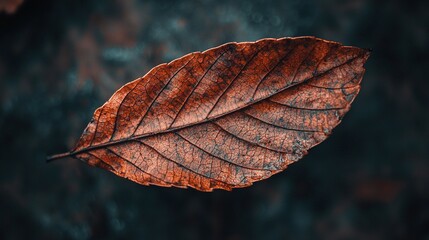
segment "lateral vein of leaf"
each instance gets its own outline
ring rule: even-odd
[[[195,55],[193,55],[191,59],[185,64],[181,67],[172,75],[167,82],[163,87],[157,94],[153,100],[151,102],[145,113],[141,119],[140,117],[139,124],[137,124],[135,129],[132,135],[130,136],[134,136],[135,133],[143,121],[147,114],[149,112],[153,105],[156,101],[160,95],[170,83],[175,76],[183,69],[188,65],[190,61],[194,59]]]
[[[99,123],[100,118],[103,112],[103,109],[105,108],[101,108],[99,115],[96,122],[96,127],[91,141],[89,145],[90,146],[92,146],[94,140],[95,140],[98,129]]]
[[[219,124],[215,122],[211,122],[223,131],[237,139],[248,143],[252,145],[260,147],[268,150],[273,151],[277,153],[279,152],[283,153],[292,154],[292,152],[282,150],[278,149],[271,148],[267,146],[263,145],[262,145],[259,143],[248,140],[240,137],[230,132],[224,128]]]
[[[134,140],[134,141],[139,143],[151,149],[161,156],[167,160],[172,162],[187,170],[196,174],[203,177],[203,178],[212,179],[212,180],[220,182],[225,184],[229,186],[232,184],[214,178],[210,178],[188,167],[178,162],[171,159],[164,155],[159,151],[153,147],[143,142],[138,140]]]
[[[295,80],[298,73],[299,69],[302,65],[308,58],[314,50],[317,44],[318,43],[314,43],[312,48],[311,49],[307,54],[304,59],[303,59],[295,70],[293,77],[291,82],[293,83]]]
[[[113,166],[102,159],[98,157],[90,152],[85,153],[89,155],[90,155],[96,158],[101,161],[105,164],[109,166],[113,169],[114,169]],[[82,161],[82,160],[78,158],[78,159]]]
[[[345,90],[349,89],[356,88],[357,85],[358,87],[358,84],[356,84],[352,86],[347,87],[343,87],[344,86],[348,84],[354,80],[363,76],[363,74],[357,74],[349,80],[343,84],[342,83],[342,87],[330,87],[321,86],[308,83],[309,86],[321,89],[332,90]],[[353,60],[355,60],[354,58]]]
[[[110,138],[109,141],[111,141],[116,133],[117,129],[119,113],[121,108],[122,107],[124,102],[127,98],[130,93],[142,82],[141,79],[140,80],[131,90],[127,92],[124,98],[121,102],[117,109],[117,110],[114,121],[114,128]]]
[[[261,119],[250,114],[246,112],[243,113],[250,117],[254,119],[262,122],[275,127],[282,128],[286,130],[288,130],[300,132],[319,132],[321,131],[313,130],[307,130],[299,129],[289,128],[281,126],[279,126],[273,123],[266,121],[268,120]]]
[[[229,88],[230,88],[235,80],[241,75],[244,70],[249,64],[257,55],[260,52],[266,47],[269,45],[267,44],[258,49],[252,56],[245,64],[240,70],[237,74],[226,87],[221,94],[216,100],[213,106],[210,110],[207,115],[207,117],[208,119],[211,113],[215,108]]]
[[[111,152],[122,159],[129,163],[135,167],[139,170],[146,174],[147,174],[152,177],[158,181],[162,182],[160,183],[165,183],[164,186],[174,186],[175,184],[169,182],[164,180],[162,180],[156,177],[151,174],[144,171],[136,165],[124,158],[120,156],[114,152],[112,151],[108,148],[105,149]],[[95,155],[89,152],[86,153],[98,159],[104,163],[108,165],[114,169],[113,167],[102,159]],[[157,184],[151,183],[155,185]]]
[[[320,112],[328,111],[333,110],[341,110],[345,108],[346,107],[335,107],[322,109],[312,108],[298,107],[289,105],[289,104],[282,103],[271,99],[268,99],[266,100],[275,104],[283,106],[289,108],[293,109],[309,111]]]
[[[344,88],[338,87],[340,88],[331,87],[327,87],[315,85],[308,83],[308,87],[309,86],[316,88],[330,90],[344,90],[351,89],[356,87],[356,85],[354,86]]]
[[[221,53],[204,73],[200,79],[197,82],[194,86],[189,94],[186,98],[182,105],[180,106],[179,110],[175,116],[171,124],[170,123],[170,127],[174,124],[177,118],[181,112],[191,96],[194,92],[200,83],[205,77],[206,75],[218,61],[226,52],[225,50],[223,53]]]
[[[271,74],[273,70],[277,68],[283,61],[285,59],[289,56],[290,56],[290,53],[293,52],[293,48],[287,51],[284,56],[282,56],[280,60],[263,76],[264,77],[260,79],[252,95],[252,97],[251,99],[253,100],[260,86],[265,79]]]
[[[318,63],[317,63],[315,68],[313,72],[313,75],[316,75],[317,74],[317,70],[321,63],[332,53],[333,49],[337,49],[340,47],[337,45],[333,45],[335,46],[330,46],[329,50],[328,51],[323,58],[320,59]],[[330,68],[328,71],[331,70]],[[332,68],[333,69],[336,67]],[[341,66],[340,64],[339,66]]]
[[[127,92],[124,98],[121,102],[117,109],[117,111],[115,117],[114,123],[115,123],[114,127],[113,132],[109,141],[111,141],[116,133],[117,129],[117,127],[118,121],[117,123],[119,113],[123,104],[127,99],[127,98],[131,92],[133,92],[138,86],[144,82],[144,78],[142,77],[143,78],[139,78],[137,83],[136,84],[131,90]],[[158,67],[153,75],[152,75],[153,77],[156,76],[156,75],[159,70],[159,68]]]
[[[175,132],[173,133],[175,134],[187,142],[195,147],[211,156],[220,160],[228,163],[241,168],[250,170],[267,171],[272,171],[268,169],[263,169],[255,168],[247,166],[244,166],[230,161],[226,159],[221,158],[200,147],[186,138],[179,134]]]
[[[107,151],[111,153],[120,158],[129,163],[135,167],[142,172],[152,177],[158,181],[163,182],[167,184],[174,185],[174,183],[164,180],[161,179],[153,175],[152,174],[145,171],[137,165],[130,160],[122,156],[109,148],[106,148]],[[100,157],[99,159],[101,160]]]

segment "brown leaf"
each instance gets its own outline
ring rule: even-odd
[[[369,51],[312,37],[265,39],[256,42],[230,43],[202,52],[195,52],[166,64],[161,64],[142,77],[123,86],[101,107],[96,110],[93,117],[76,146],[71,152],[54,156],[50,159],[71,156],[92,165],[111,171],[117,175],[144,185],[191,187],[203,191],[211,191],[216,188],[229,190],[233,188],[248,186],[283,170],[290,164],[302,158],[310,148],[322,142],[339,123],[359,91],[364,71],[363,65],[369,56]]]

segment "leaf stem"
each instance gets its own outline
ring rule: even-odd
[[[48,156],[46,161],[47,163],[60,159],[68,157],[72,155],[70,152],[66,152],[66,153],[57,154],[50,156]]]

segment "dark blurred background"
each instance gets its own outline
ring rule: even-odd
[[[429,88],[428,73],[429,27],[429,1],[375,1],[370,0],[278,1],[214,1],[131,1],[44,1],[0,0],[0,239],[268,239],[429,239]],[[154,66],[193,51],[200,51],[231,41],[252,41],[267,37],[301,36],[311,35],[360,47],[373,49],[362,84],[362,89],[350,111],[328,140],[311,150],[309,155],[282,172],[249,188],[209,193],[171,188],[144,187],[72,159],[67,159],[50,164],[44,163],[47,155],[66,151],[73,147],[97,107],[101,105],[123,84],[143,75]]]

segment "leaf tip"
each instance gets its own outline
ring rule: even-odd
[[[370,58],[368,57],[372,54],[373,50],[372,48],[364,48],[365,52],[365,57],[368,58]]]

